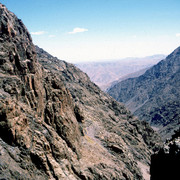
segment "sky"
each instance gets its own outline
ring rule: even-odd
[[[22,20],[31,34],[34,43],[56,57],[74,63],[84,61],[95,61],[117,59],[128,57],[142,57],[157,54],[163,54],[167,55],[170,53],[180,45],[180,0],[0,0],[9,10],[16,14],[18,18]]]

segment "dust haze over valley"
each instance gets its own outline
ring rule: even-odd
[[[165,55],[152,55],[154,56],[150,56],[142,58],[128,58],[117,60],[109,60],[98,62],[86,62],[76,63],[75,65],[79,68],[84,72],[87,73],[91,80],[98,85],[101,89],[105,91],[108,88],[114,83],[116,83],[113,81],[119,81],[132,77],[140,76],[142,74],[148,69],[155,64],[166,57]]]
[[[179,179],[180,151],[180,49],[180,26],[178,19],[180,15],[179,7],[180,1],[160,1],[150,0],[140,2],[136,0],[119,1],[115,0],[56,0],[52,1],[36,0],[7,0],[0,3],[0,180],[16,179],[29,180],[35,179],[42,180],[158,180]],[[110,61],[102,62],[94,62],[93,59],[110,59]]]

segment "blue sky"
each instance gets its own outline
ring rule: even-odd
[[[34,44],[40,46],[53,55],[70,62],[103,60],[108,59],[118,59],[126,57],[139,57],[157,54],[168,54],[180,45],[180,9],[180,0],[1,0],[1,3],[5,4],[9,10],[16,14],[18,18],[22,19],[32,36]]]

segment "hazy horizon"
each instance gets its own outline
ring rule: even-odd
[[[167,55],[170,53],[180,45],[180,24],[178,19],[180,16],[179,6],[180,8],[180,0],[150,0],[97,0],[25,0],[1,0],[2,4],[6,5],[9,10],[17,15],[24,23],[31,34],[34,43],[54,56],[72,63],[98,61],[114,59],[123,59],[129,57],[143,57],[158,54],[163,54]]]
[[[141,60],[147,58],[153,57],[153,56],[157,57],[158,56],[162,56],[162,60],[168,56],[169,55],[161,54],[154,54],[152,55],[147,56],[131,57],[120,58],[112,59],[98,59],[90,61],[78,61],[73,63],[77,64],[81,64],[94,63],[107,63],[120,62],[127,61],[127,60],[132,62],[133,60],[137,61],[137,59]]]

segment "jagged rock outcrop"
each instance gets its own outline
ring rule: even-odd
[[[151,180],[158,180],[160,179],[167,180],[171,179],[176,180],[180,179],[179,169],[180,161],[180,129],[176,131],[175,132],[171,139],[166,140],[166,141],[163,148],[160,149],[158,153],[152,155],[151,158],[151,166],[150,170],[151,174]]]
[[[3,5],[0,5],[0,14],[1,18],[0,37],[1,45],[0,43],[1,52],[0,56],[1,60],[0,77],[0,121],[0,137],[2,138],[1,151],[1,162],[3,167],[1,170],[5,177],[17,179],[15,178],[33,179],[38,178],[42,179],[57,178],[66,178],[59,161],[65,157],[72,159],[76,156],[76,158],[80,156],[79,150],[81,146],[79,140],[82,134],[74,112],[74,107],[70,93],[65,87],[62,82],[57,79],[51,72],[46,72],[37,61],[35,49],[30,36],[27,30],[20,20],[16,18],[14,14],[9,12]],[[69,161],[65,166],[70,166]],[[39,169],[44,171],[42,174]]]
[[[158,130],[164,140],[172,135],[174,131],[180,126],[180,103],[179,99],[180,95],[180,46],[171,54],[164,60],[160,61],[159,63],[148,70],[142,75],[136,78],[131,78],[127,80],[121,82],[113,86],[108,92],[109,94],[117,100],[126,104],[126,106],[129,109],[142,120],[146,120],[154,127]]]
[[[142,179],[150,174],[145,170],[149,168],[150,158],[153,151],[158,150],[160,140],[157,134],[151,129],[147,123],[138,121],[123,105],[117,102],[104,93],[94,84],[89,80],[88,76],[72,65],[53,57],[41,49],[33,45],[31,38],[26,28],[20,20],[4,6],[0,3],[0,111],[0,179],[83,179]]]

